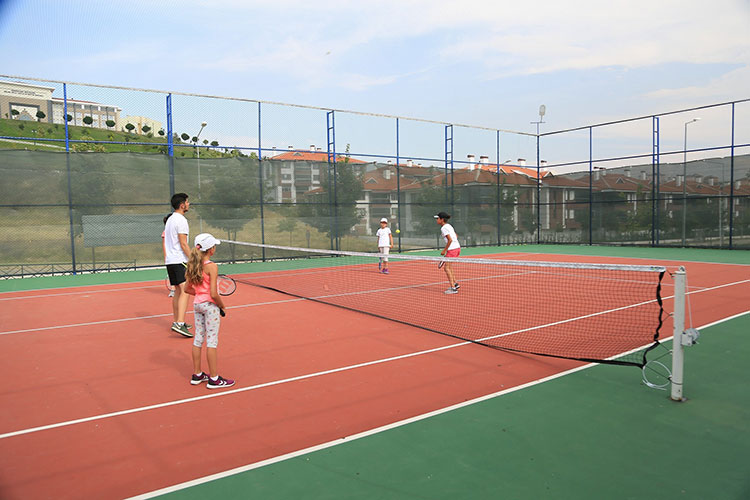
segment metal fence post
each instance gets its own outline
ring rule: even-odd
[[[75,241],[73,208],[71,168],[70,161],[69,132],[67,106],[67,86],[63,82],[64,104],[65,141],[66,159],[67,181],[69,220],[69,226],[71,250],[72,268],[73,273],[75,276],[77,270],[76,267]]]
[[[170,197],[175,194],[174,157],[173,131],[172,118],[172,95],[171,93],[167,95],[166,101],[167,121],[167,131],[168,153],[169,177]]]
[[[400,231],[401,223],[401,203],[400,180],[400,154],[399,131],[399,119],[396,118],[396,165],[397,187],[397,219],[398,241],[398,252],[400,253],[402,250],[401,229]]]
[[[258,156],[259,178],[260,215],[261,225],[261,243],[265,245],[265,235],[264,206],[264,191],[263,162],[262,157],[261,134],[262,130],[261,123],[261,103],[258,101]],[[266,249],[264,245],[262,248],[262,261],[265,262],[266,258]]]

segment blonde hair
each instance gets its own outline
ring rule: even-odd
[[[203,262],[208,252],[209,251],[204,251],[198,246],[194,246],[191,251],[187,265],[186,274],[186,280],[194,285],[200,285],[203,281]]]

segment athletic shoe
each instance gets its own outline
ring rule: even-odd
[[[187,324],[180,325],[177,323],[173,323],[171,327],[171,331],[172,330],[183,336],[188,338],[193,337],[193,335],[188,329]]]
[[[174,297],[175,293],[174,290],[170,290],[168,294],[168,297]]]
[[[454,283],[453,287],[452,288],[457,291],[459,290],[460,286],[458,283]]]
[[[202,374],[193,374],[190,383],[193,385],[199,385],[200,383],[209,381],[209,375],[203,372],[200,373]]]
[[[453,287],[452,287],[448,289],[443,293],[448,294],[457,294],[458,292],[458,290]]]
[[[188,329],[192,329],[193,325],[191,324],[185,323],[185,327]]]
[[[207,388],[210,389],[224,388],[233,386],[235,384],[235,380],[229,380],[220,376],[215,380],[208,379]]]
[[[389,274],[389,270],[387,269],[383,269],[382,273],[385,274]]]

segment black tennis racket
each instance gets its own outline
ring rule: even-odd
[[[438,264],[438,269],[442,269],[444,266],[446,262],[445,260],[441,260]]]

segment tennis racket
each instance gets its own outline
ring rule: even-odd
[[[217,278],[217,290],[220,295],[225,296],[231,295],[235,292],[236,288],[236,283],[234,279],[226,275],[219,274]]]
[[[441,260],[438,264],[438,269],[442,269],[446,262],[445,260]]]

